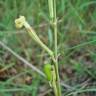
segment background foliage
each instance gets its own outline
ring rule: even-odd
[[[62,87],[62,93],[66,96],[96,96],[95,92],[96,90],[96,56],[96,4],[96,0],[57,0],[57,9],[58,31],[58,46],[60,77],[62,81],[70,87],[64,88],[66,87]],[[30,24],[36,31],[41,40],[52,49],[53,49],[53,34],[50,29],[49,26],[49,17],[47,0],[0,0],[0,41],[5,42],[3,43],[9,46],[9,47],[21,56],[23,57],[39,69],[43,70],[43,65],[46,60],[49,59],[44,51],[38,45],[33,42],[24,29],[20,30],[16,30],[14,23],[15,18],[16,18],[20,15],[24,15],[27,19]],[[53,96],[49,86],[47,82],[44,78],[40,76],[25,65],[24,65],[9,52],[2,47],[0,45],[0,96],[14,96],[12,95],[19,96]],[[82,94],[77,94],[80,93]]]

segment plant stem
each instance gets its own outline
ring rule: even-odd
[[[43,49],[47,51],[48,54],[52,57],[53,56],[53,52],[41,41],[35,32],[32,28],[31,26],[30,28],[26,28],[30,36],[40,45]]]
[[[57,92],[55,92],[56,96],[61,96],[61,91],[60,82],[58,68],[58,57],[57,59],[58,55],[58,50],[57,46],[58,48],[57,43],[57,24],[56,11],[56,0],[48,0],[49,6],[50,17],[50,21],[52,26],[52,28],[54,32],[54,39],[55,53],[55,57],[54,55],[55,59],[55,61],[53,57],[55,70],[56,78],[56,82],[55,85],[56,83],[56,87],[55,90],[57,87]]]
[[[19,18],[15,20],[15,24],[17,28],[22,28],[24,26],[28,32],[28,34],[33,38],[31,39],[35,39],[33,40],[40,45],[52,58],[54,54],[53,53],[40,39],[35,32],[31,26],[29,25],[24,16],[20,16]]]

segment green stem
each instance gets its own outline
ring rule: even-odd
[[[58,55],[58,51],[56,50],[58,50],[57,45],[57,24],[56,11],[56,0],[48,0],[49,5],[50,19],[50,23],[51,21],[52,28],[54,32],[54,41],[55,51],[55,55],[53,59],[54,63],[55,70],[56,78],[56,83],[55,81],[56,87],[54,89],[58,88],[57,89],[56,91],[55,89],[55,95],[57,96],[61,96],[61,91],[60,82],[58,68],[58,57],[57,59]],[[55,58],[55,59],[54,60],[54,58]],[[54,87],[54,86],[53,85],[53,87]]]
[[[41,41],[33,29],[30,27],[30,29],[26,28],[29,34],[41,47],[46,50],[51,57],[53,56],[53,52]]]
[[[57,84],[58,96],[61,96],[61,92],[60,81],[59,75],[58,64],[58,43],[57,39],[58,41],[57,36],[57,24],[56,11],[56,0],[52,0],[55,2],[53,2],[54,6],[54,22],[53,20],[54,24],[54,37],[55,41],[54,39],[55,43],[54,41],[55,45],[55,56],[56,62],[55,66],[56,70],[57,82]]]

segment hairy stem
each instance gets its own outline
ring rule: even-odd
[[[16,27],[18,28],[22,28],[24,26],[26,29],[28,33],[34,41],[40,45],[52,58],[54,54],[53,53],[40,39],[37,35],[36,33],[30,25],[29,25],[24,16],[20,16],[19,18],[15,20]]]

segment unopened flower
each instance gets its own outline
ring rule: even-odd
[[[23,16],[21,16],[15,20],[15,24],[16,28],[20,29],[21,28],[23,27],[26,21],[25,22],[25,17]]]

